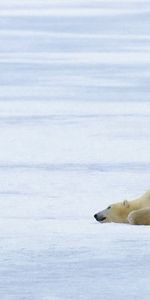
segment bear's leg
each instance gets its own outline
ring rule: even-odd
[[[150,208],[143,208],[145,209],[141,209],[133,211],[130,214],[129,212],[128,218],[128,222],[133,225],[150,225]]]
[[[128,218],[128,222],[133,225],[136,225],[136,211],[133,211],[129,213]]]

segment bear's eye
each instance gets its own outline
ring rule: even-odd
[[[110,209],[111,207],[112,206],[108,206],[107,209]]]

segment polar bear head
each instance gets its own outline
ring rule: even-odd
[[[117,223],[128,223],[128,215],[132,209],[130,206],[130,204],[127,200],[123,200],[125,201],[119,203],[113,204],[109,206],[105,209],[95,214],[94,216],[96,220],[102,223],[114,222]]]

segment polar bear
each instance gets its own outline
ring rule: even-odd
[[[95,219],[101,223],[115,222],[116,223],[129,223],[135,225],[150,225],[150,190],[140,197],[134,200],[130,201],[125,200],[122,202],[112,204],[102,211],[99,212],[94,215]]]

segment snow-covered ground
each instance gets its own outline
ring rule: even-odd
[[[101,299],[105,300],[150,299],[149,271],[150,259],[150,227],[113,224],[98,224],[93,217],[94,213],[113,202],[137,197],[150,188],[150,38],[149,34],[150,26],[150,1],[87,0],[55,1],[31,0],[8,0],[0,2],[0,170],[0,300],[90,300]]]

